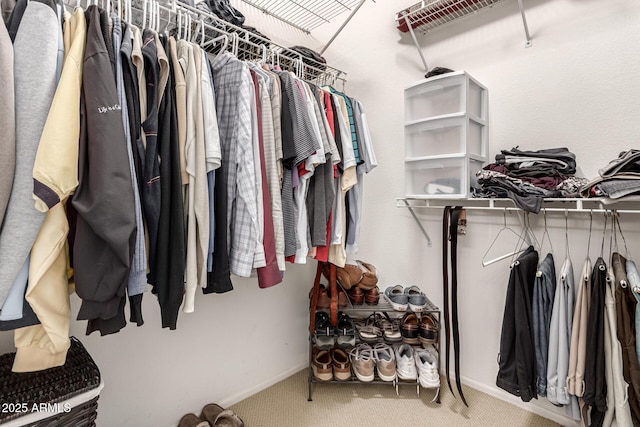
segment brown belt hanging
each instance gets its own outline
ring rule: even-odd
[[[445,371],[447,383],[450,391],[454,394],[450,379],[450,346],[451,334],[453,339],[454,369],[456,386],[460,397],[464,404],[469,407],[463,393],[460,380],[460,349],[458,315],[457,298],[457,247],[458,225],[462,208],[461,206],[452,207],[447,205],[444,209],[443,222],[443,298],[444,307],[443,310],[445,333]],[[449,258],[451,265],[451,281],[449,279]],[[451,282],[451,299],[449,297],[449,282]]]

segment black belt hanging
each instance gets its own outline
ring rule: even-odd
[[[458,224],[462,207],[458,206],[454,207],[447,206],[444,210],[443,223],[443,292],[444,306],[443,311],[445,332],[445,360],[446,378],[449,389],[454,394],[450,379],[450,340],[452,335],[453,341],[454,363],[454,369],[456,386],[460,397],[464,404],[468,407],[466,400],[463,393],[460,381],[460,358],[459,354],[460,350],[457,299],[457,246]],[[451,265],[451,298],[449,298],[449,258]],[[451,243],[449,248],[449,240]]]

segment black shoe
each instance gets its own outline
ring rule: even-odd
[[[329,313],[321,312],[316,312],[315,319],[315,340],[316,346],[320,349],[329,349],[333,347],[335,342],[334,332],[334,328],[330,321]]]
[[[356,340],[356,329],[354,321],[344,312],[339,312],[337,324],[335,328],[335,332],[337,336],[336,343],[338,347],[343,348],[351,348],[355,346]]]

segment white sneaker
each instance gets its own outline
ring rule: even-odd
[[[421,386],[425,388],[436,388],[440,387],[440,380],[437,363],[437,359],[433,352],[423,349],[417,349],[415,352],[415,362],[419,375],[419,381]]]
[[[410,345],[406,344],[402,344],[395,349],[397,372],[399,378],[407,380],[415,380],[419,377],[417,375],[416,364],[414,358],[413,349]]]

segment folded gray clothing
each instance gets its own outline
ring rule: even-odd
[[[481,188],[473,191],[474,197],[505,197],[513,200],[517,207],[526,211],[537,213],[540,211],[544,198],[561,197],[560,192],[547,190],[533,185],[516,178],[511,177],[495,171],[486,170],[482,170],[475,173]]]
[[[605,180],[596,185],[597,189],[601,192],[603,196],[613,199],[618,199],[622,197],[637,193],[640,193],[640,180],[608,179],[610,180]]]
[[[640,182],[640,175],[625,172],[623,173],[619,173],[612,177],[605,177],[599,176],[591,180],[580,189],[580,195],[585,198],[594,197],[608,197],[603,192],[599,185],[604,182],[613,180],[626,181],[632,182],[636,181]],[[593,195],[591,189],[594,189],[594,193]]]
[[[632,149],[619,154],[618,158],[611,161],[603,168],[598,171],[601,177],[610,177],[622,173],[636,175],[640,175],[640,150]]]
[[[565,175],[573,175],[576,171],[576,156],[565,147],[537,150],[533,151],[525,150],[521,150],[516,147],[509,150],[501,150],[501,153],[495,156],[496,164],[507,164],[509,168],[516,168],[523,162],[523,167],[530,168],[533,161],[536,166],[547,167],[551,167],[556,169]]]

